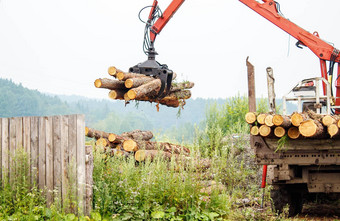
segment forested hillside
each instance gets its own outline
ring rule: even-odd
[[[184,109],[172,108],[165,107],[161,105],[158,112],[154,104],[143,102],[138,103],[132,102],[126,105],[123,101],[115,101],[107,99],[91,99],[84,97],[77,96],[47,95],[35,90],[31,90],[24,87],[20,84],[16,84],[10,80],[0,79],[0,117],[31,116],[35,116],[82,113],[86,115],[86,124],[91,127],[106,131],[111,131],[117,133],[136,129],[153,130],[155,133],[164,134],[179,141],[184,137],[191,139],[194,135],[195,126],[201,123],[206,118],[206,111],[212,104],[221,105],[227,102],[227,99],[204,99],[200,98],[194,99],[188,99]],[[294,110],[294,105],[287,106],[291,111]]]

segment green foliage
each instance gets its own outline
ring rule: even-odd
[[[1,106],[0,113],[0,117],[28,116],[46,115],[67,114],[71,112],[67,104],[61,101],[58,97],[54,96],[48,96],[39,92],[35,90],[30,90],[23,87],[20,83],[19,85],[15,84],[10,80],[0,79],[0,102]]]
[[[246,133],[249,129],[249,125],[245,122],[244,117],[249,110],[248,105],[248,101],[247,97],[238,95],[229,99],[222,105],[213,104],[209,106],[206,112],[206,119],[196,130],[196,142],[195,144],[199,147],[201,152],[205,155],[211,156],[215,154],[220,155],[221,153],[221,143],[222,138],[229,134]],[[267,112],[268,107],[266,101],[262,99],[258,102],[257,111],[260,112]]]

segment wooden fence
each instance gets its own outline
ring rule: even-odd
[[[86,183],[92,185],[92,171],[86,171],[86,161],[90,157],[86,156],[85,145],[85,119],[84,115],[67,115],[63,116],[31,117],[0,118],[0,160],[1,164],[0,177],[10,182],[14,179],[11,168],[14,167],[13,157],[17,149],[22,147],[29,156],[30,162],[29,175],[31,185],[36,184],[41,189],[45,190],[46,197],[48,206],[56,200],[62,204],[70,201],[69,197],[72,193],[76,196],[72,198],[77,202],[75,207],[82,213],[89,213],[91,205],[85,205],[91,197],[85,194],[91,194],[91,188],[86,188]],[[86,174],[90,174],[91,177],[86,178]],[[91,152],[88,147],[88,154]]]

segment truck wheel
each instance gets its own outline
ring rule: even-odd
[[[294,192],[290,190],[284,185],[276,185],[271,191],[271,195],[273,206],[273,210],[278,213],[282,213],[284,208],[284,207],[288,205],[288,214],[290,217],[293,216],[298,215],[296,214],[301,213],[303,204],[302,203],[302,194],[294,191]]]

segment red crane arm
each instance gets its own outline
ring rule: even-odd
[[[161,32],[164,27],[176,12],[179,8],[184,2],[186,0],[173,0],[164,12],[162,17],[158,18],[157,20],[151,28],[150,31],[150,38],[152,42],[154,42],[157,35]],[[156,5],[158,4],[157,0],[154,0],[154,4],[152,5]],[[153,9],[151,10],[154,10],[154,6]]]
[[[331,61],[333,52],[335,48],[333,46],[319,38],[317,31],[312,34],[280,15],[277,10],[275,1],[271,0],[262,0],[264,3],[260,3],[255,0],[239,0],[243,3],[268,20],[298,40],[302,45],[306,46],[317,56],[321,59]],[[334,61],[336,62],[340,62],[340,56],[338,55]]]
[[[255,0],[238,0],[240,1],[271,22],[298,40],[297,47],[299,43],[300,44],[309,48],[320,60],[321,72],[321,76],[330,81],[333,79],[328,79],[327,72],[326,61],[330,61],[340,63],[340,54],[338,50],[328,43],[319,38],[317,31],[312,34],[297,25],[280,15],[277,8],[275,0],[262,0],[263,3],[258,2]],[[336,105],[340,105],[340,78],[337,78],[336,83],[337,92],[336,97]],[[326,87],[323,83],[323,91],[326,95]],[[340,73],[340,69],[338,65],[338,73]]]

